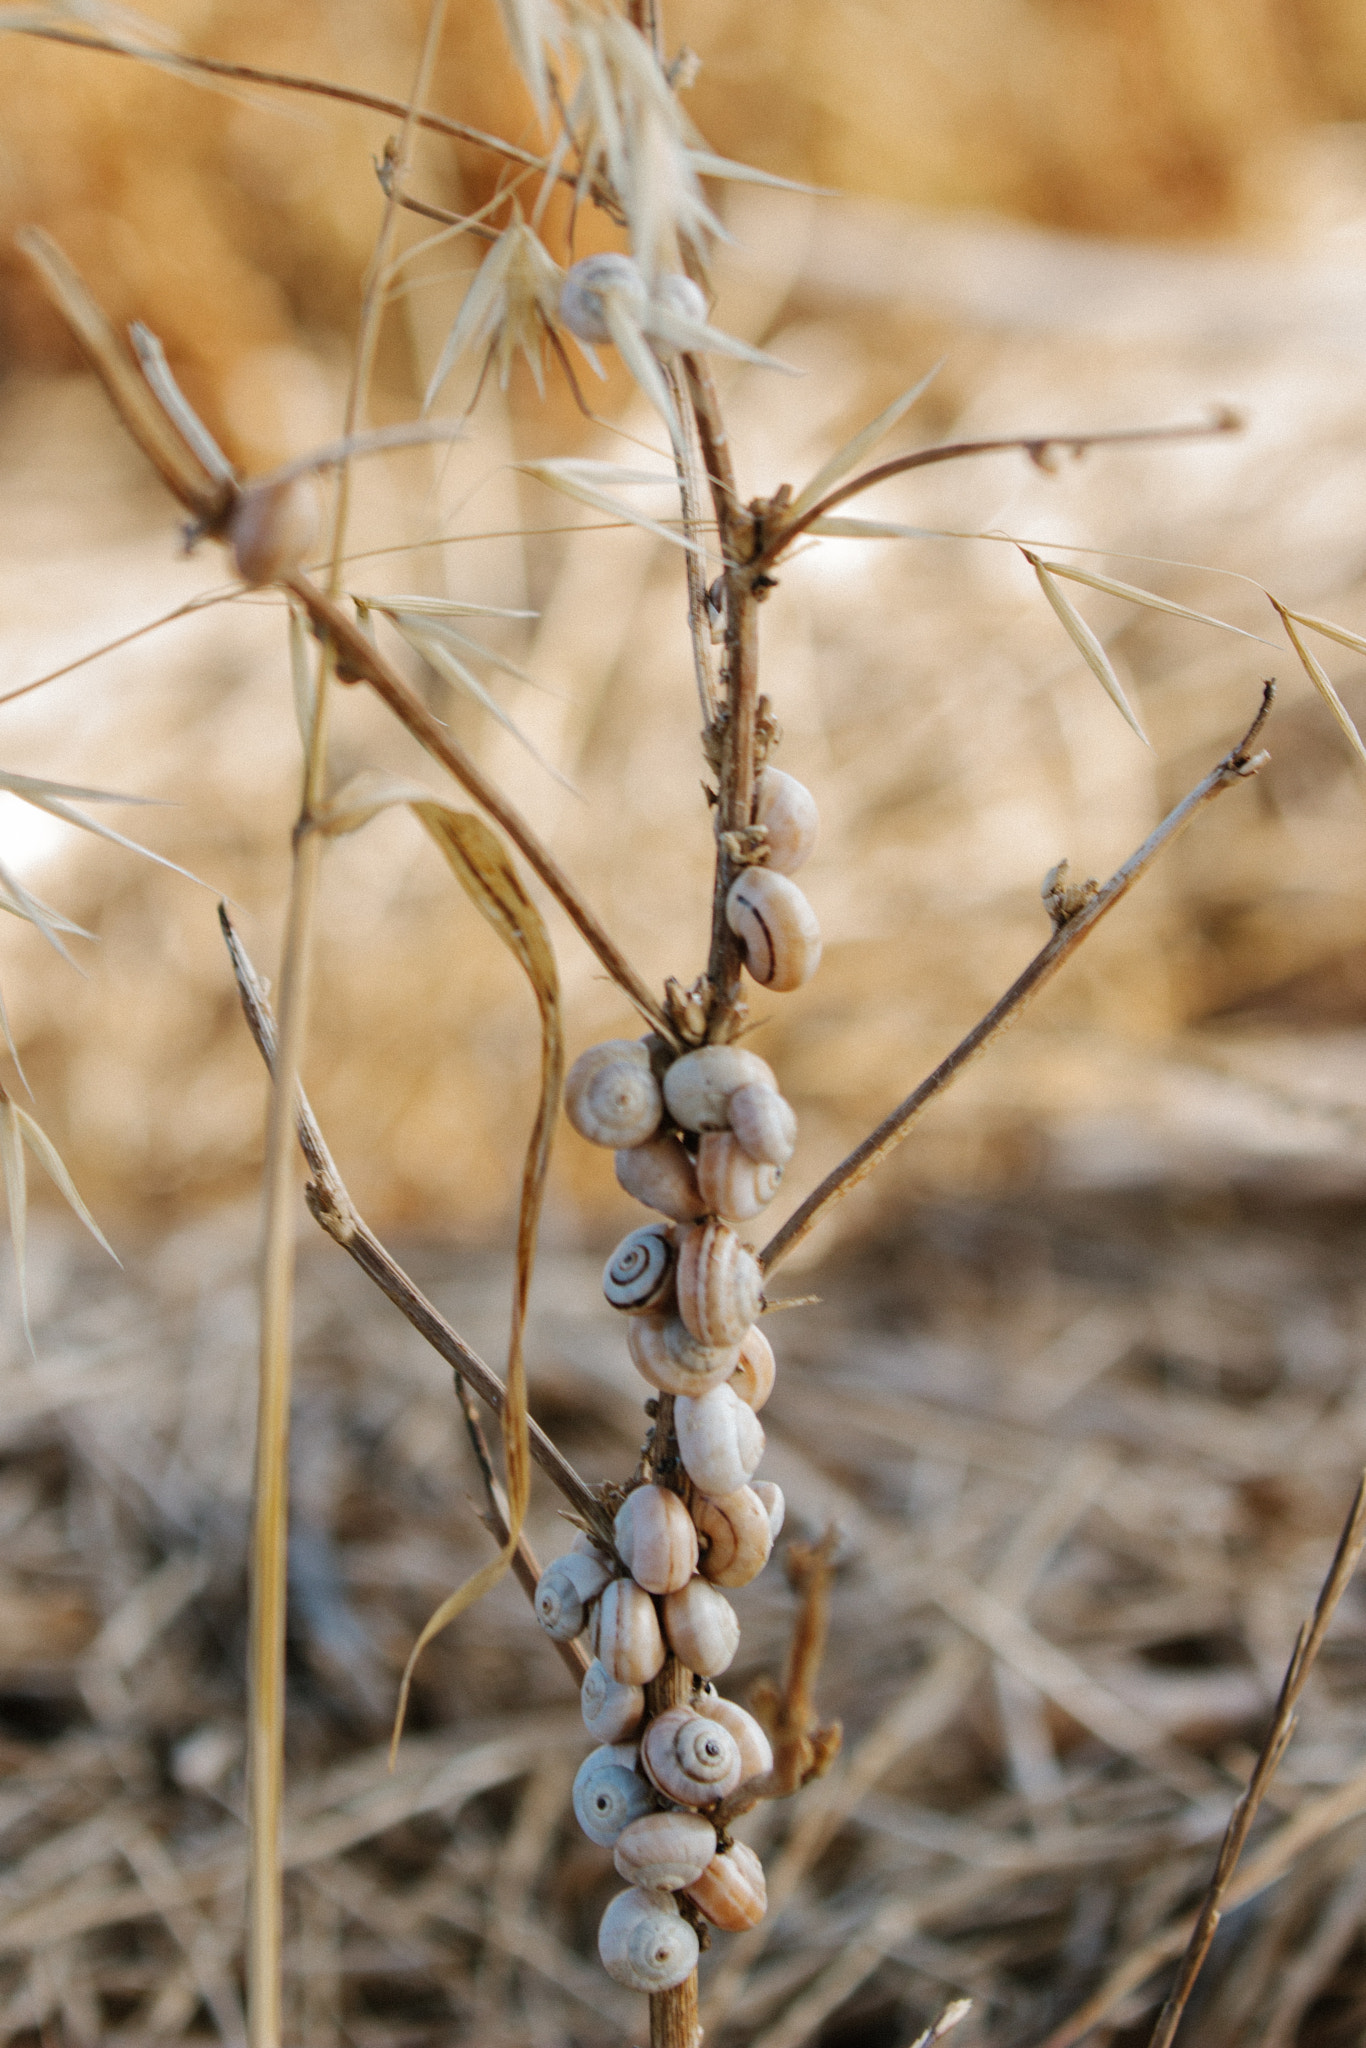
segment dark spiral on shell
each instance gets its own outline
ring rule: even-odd
[[[606,1298],[612,1306],[629,1313],[645,1312],[660,1307],[670,1299],[673,1291],[676,1254],[672,1236],[667,1226],[647,1225],[629,1234],[614,1250],[604,1269],[603,1286]]]

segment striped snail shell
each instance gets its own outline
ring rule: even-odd
[[[739,1360],[729,1383],[739,1399],[756,1412],[764,1406],[772,1391],[776,1377],[776,1363],[771,1345],[760,1327],[756,1323],[741,1342]]]
[[[701,1343],[711,1346],[738,1345],[758,1316],[763,1300],[763,1275],[756,1256],[725,1223],[715,1218],[683,1228],[679,1233],[676,1284],[679,1312],[688,1329]]]
[[[609,1905],[600,1924],[598,1943],[600,1960],[611,1978],[628,1988],[653,1994],[681,1985],[696,1967],[699,1951],[698,1933],[683,1917],[672,1892],[634,1888],[617,1896]]]
[[[649,1484],[633,1489],[615,1515],[614,1529],[617,1552],[637,1585],[654,1595],[670,1594],[688,1583],[697,1567],[698,1545],[696,1528],[680,1495],[660,1485]]]
[[[698,1394],[726,1381],[734,1371],[740,1356],[740,1346],[714,1347],[700,1344],[677,1315],[650,1314],[633,1316],[628,1329],[628,1347],[633,1364],[651,1386],[673,1394]]]
[[[712,1825],[696,1812],[673,1811],[648,1814],[630,1823],[615,1842],[614,1863],[620,1876],[639,1887],[675,1892],[698,1879],[716,1853],[716,1833]]]
[[[745,1485],[733,1493],[717,1498],[700,1497],[693,1510],[696,1529],[706,1545],[699,1568],[705,1578],[713,1584],[734,1589],[746,1585],[762,1571],[772,1551],[773,1537],[765,1507],[754,1488]]]
[[[767,831],[767,866],[785,875],[794,874],[813,852],[819,829],[819,816],[815,800],[810,791],[794,777],[779,769],[770,766],[763,769],[758,779],[755,807],[755,822]]]
[[[670,1646],[682,1663],[705,1678],[719,1675],[732,1664],[740,1641],[740,1622],[729,1602],[706,1578],[694,1577],[681,1589],[668,1593],[663,1600],[663,1626]]]
[[[663,1110],[661,1091],[654,1074],[648,1046],[633,1040],[610,1040],[588,1049],[575,1061],[565,1080],[564,1109],[574,1129],[591,1142],[614,1148],[627,1148],[647,1142],[657,1130]]]
[[[726,1796],[739,1783],[742,1766],[739,1748],[728,1730],[687,1706],[677,1706],[656,1717],[649,1725],[641,1742],[640,1759],[647,1776],[664,1796],[683,1806],[705,1807]]]
[[[673,1297],[675,1257],[674,1232],[670,1224],[649,1224],[630,1233],[615,1249],[604,1268],[603,1291],[611,1306],[628,1313],[646,1312],[663,1307]]]
[[[612,1679],[601,1662],[595,1659],[584,1676],[580,1691],[581,1713],[587,1732],[603,1745],[623,1742],[638,1731],[644,1712],[644,1691],[640,1685],[628,1685]]]
[[[776,992],[789,992],[802,986],[815,973],[821,958],[822,944],[815,912],[796,884],[772,868],[746,867],[731,886],[726,903],[726,921],[741,943],[748,971],[757,982]]]
[[[321,523],[321,510],[316,481],[310,474],[280,482],[246,487],[237,498],[226,531],[236,573],[247,585],[258,586],[273,582],[299,568],[316,543]]]
[[[795,1148],[797,1121],[791,1106],[776,1089],[760,1083],[751,1083],[735,1091],[728,1104],[730,1128],[742,1148],[752,1160],[781,1167],[787,1164]]]
[[[668,1067],[664,1077],[664,1099],[670,1114],[683,1129],[692,1131],[723,1130],[728,1127],[728,1102],[739,1087],[756,1082],[776,1086],[773,1070],[756,1054],[734,1045],[712,1045],[685,1054]]]
[[[732,1733],[740,1752],[742,1771],[741,1784],[771,1771],[774,1763],[773,1752],[768,1736],[758,1721],[741,1706],[718,1696],[709,1690],[700,1696],[702,1712]]]
[[[603,1746],[591,1752],[580,1766],[573,1783],[572,1800],[576,1819],[588,1838],[601,1846],[611,1846],[628,1823],[653,1809],[650,1787],[637,1768],[637,1752],[634,1744],[622,1743]]]
[[[754,1927],[762,1920],[767,1908],[766,1886],[761,1860],[745,1843],[734,1843],[731,1848],[715,1856],[700,1880],[685,1889],[685,1894],[711,1923],[727,1931],[741,1931]]]
[[[781,1182],[783,1170],[779,1165],[755,1162],[732,1132],[708,1132],[700,1138],[696,1167],[698,1185],[709,1212],[745,1221],[759,1215],[773,1198]]]
[[[559,309],[561,322],[579,339],[593,343],[607,343],[613,339],[604,304],[604,296],[610,293],[637,322],[646,314],[650,294],[643,274],[632,259],[620,253],[604,252],[583,259],[568,267],[561,286]]]
[[[699,1190],[692,1160],[675,1135],[654,1137],[641,1145],[617,1151],[615,1159],[616,1177],[621,1187],[637,1201],[679,1222],[695,1221],[707,1213],[707,1204]]]
[[[609,1677],[625,1685],[646,1685],[658,1674],[665,1661],[666,1651],[652,1597],[630,1579],[617,1577],[606,1586],[594,1610],[592,1641],[593,1649]]]
[[[601,1555],[570,1552],[547,1566],[537,1583],[534,1605],[536,1618],[542,1628],[555,1640],[567,1641],[579,1636],[586,1624],[590,1605],[612,1576],[612,1568]]]
[[[677,1398],[673,1415],[681,1459],[690,1479],[701,1494],[717,1498],[737,1491],[746,1484],[758,1464],[764,1448],[764,1431],[755,1413],[740,1400],[728,1384],[722,1383],[700,1396]]]
[[[772,1539],[775,1544],[781,1533],[785,1518],[785,1499],[781,1488],[775,1482],[755,1481],[752,1489],[760,1499],[768,1515]]]

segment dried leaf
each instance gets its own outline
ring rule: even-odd
[[[786,517],[795,518],[814,504],[860,463],[871,450],[899,421],[925,391],[941,369],[945,358],[941,358],[917,383],[895,400],[871,422],[845,443],[827,460],[786,509]]]
[[[633,524],[672,544],[691,551],[705,559],[706,550],[683,534],[647,517],[608,493],[595,487],[589,480],[590,474],[612,466],[562,458],[519,464],[519,468],[561,493],[625,523]],[[633,472],[623,472],[618,481],[650,481],[663,480]]]
[[[1095,633],[1072,605],[1041,560],[1027,549],[1021,549],[1034,570],[1045,595],[1081,655],[1134,732],[1146,744],[1150,744]]]
[[[1325,670],[1312,652],[1304,643],[1296,630],[1296,615],[1291,613],[1274,598],[1269,599],[1281,617],[1288,635],[1307,674],[1327,703],[1359,759],[1366,763],[1366,747],[1357,728]]]

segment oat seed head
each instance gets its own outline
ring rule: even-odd
[[[544,396],[543,346],[546,327],[556,321],[562,272],[533,230],[519,216],[490,249],[465,297],[456,320],[448,334],[424,398],[423,412],[429,409],[445,379],[465,352],[492,346],[498,365],[500,387],[506,389],[513,355],[520,347],[532,372],[539,393]]]

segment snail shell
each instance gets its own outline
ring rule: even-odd
[[[675,315],[694,323],[706,323],[708,311],[707,299],[699,286],[684,273],[665,273],[656,279],[651,296],[651,311],[659,310],[666,315]],[[650,330],[651,346],[662,361],[671,361],[680,353],[678,343],[663,336],[652,323]]]
[[[630,1579],[616,1578],[605,1588],[594,1612],[592,1644],[609,1677],[624,1685],[647,1685],[662,1669],[666,1654],[653,1599]]]
[[[608,292],[619,298],[625,309],[638,321],[646,312],[649,297],[648,286],[635,261],[620,253],[604,252],[583,259],[568,268],[561,286],[559,309],[561,322],[578,338],[592,343],[607,343],[613,339],[604,311],[603,296]]]
[[[647,1776],[664,1796],[683,1806],[705,1807],[726,1796],[740,1781],[742,1765],[738,1744],[726,1728],[686,1706],[677,1706],[656,1717],[646,1730],[639,1756]]]
[[[634,1744],[622,1743],[597,1748],[583,1761],[575,1777],[572,1794],[574,1813],[583,1832],[599,1846],[611,1846],[627,1824],[653,1809],[650,1787],[637,1768],[637,1752]]]
[[[630,1233],[615,1249],[604,1268],[603,1291],[610,1305],[628,1313],[646,1312],[665,1306],[673,1297],[675,1257],[674,1232],[669,1224],[649,1224]]]
[[[698,1545],[696,1528],[680,1495],[662,1486],[651,1484],[633,1489],[616,1514],[614,1528],[617,1551],[636,1584],[652,1594],[669,1594],[687,1585],[697,1567]]]
[[[680,1454],[685,1470],[699,1492],[714,1498],[733,1493],[745,1485],[760,1461],[764,1445],[764,1431],[754,1412],[741,1401],[728,1384],[722,1383],[701,1395],[679,1397],[675,1403],[674,1418]]]
[[[627,1148],[647,1142],[657,1130],[662,1114],[662,1096],[652,1068],[649,1048],[635,1040],[609,1040],[589,1049],[574,1062],[565,1081],[564,1100],[566,1113],[575,1130],[591,1142],[615,1148]]]
[[[797,1121],[791,1106],[776,1089],[760,1083],[750,1083],[735,1091],[728,1103],[730,1128],[742,1148],[752,1160],[781,1167],[787,1164],[795,1148]]]
[[[628,1329],[628,1346],[633,1363],[650,1384],[665,1392],[687,1395],[701,1393],[726,1381],[735,1369],[740,1356],[740,1346],[714,1347],[700,1344],[677,1315],[648,1314],[633,1317]]]
[[[713,1858],[702,1878],[685,1890],[685,1894],[711,1923],[727,1931],[742,1931],[756,1926],[765,1914],[767,1906],[766,1886],[761,1860],[745,1843],[734,1843],[731,1848]]]
[[[684,1919],[672,1892],[634,1888],[617,1896],[609,1905],[600,1924],[598,1943],[600,1959],[611,1978],[628,1988],[654,1994],[682,1984],[696,1967],[699,1951],[698,1935],[690,1923]]]
[[[733,1589],[748,1584],[764,1567],[772,1551],[773,1537],[764,1503],[754,1489],[746,1485],[732,1494],[716,1498],[698,1498],[693,1513],[698,1534],[706,1543],[699,1568],[708,1582]]]
[[[755,1082],[776,1086],[774,1072],[758,1055],[733,1045],[713,1045],[700,1048],[679,1058],[667,1070],[664,1077],[664,1098],[670,1114],[683,1129],[694,1131],[723,1130],[728,1126],[728,1101],[739,1087]]]
[[[754,821],[767,830],[768,867],[787,876],[795,873],[814,850],[819,828],[819,815],[815,800],[810,791],[794,777],[775,767],[764,767],[758,779]]]
[[[756,1257],[723,1221],[712,1219],[686,1227],[679,1233],[676,1284],[679,1312],[686,1326],[701,1343],[711,1346],[738,1345],[758,1316],[763,1300],[763,1274]]]
[[[729,1602],[706,1578],[694,1577],[682,1589],[670,1592],[663,1600],[664,1629],[671,1649],[688,1668],[707,1678],[725,1671],[733,1661],[740,1642],[740,1622]]]
[[[775,1544],[781,1532],[785,1518],[785,1500],[782,1490],[775,1482],[755,1481],[752,1489],[764,1505],[768,1516],[772,1538]]]
[[[239,495],[226,529],[237,575],[247,584],[257,586],[273,582],[297,569],[316,544],[321,522],[321,509],[315,478],[309,474],[271,485],[249,486]]]
[[[637,1732],[644,1713],[644,1694],[642,1686],[624,1684],[612,1679],[600,1661],[595,1660],[585,1674],[580,1691],[580,1705],[585,1728],[601,1744],[619,1744]]]
[[[548,1565],[537,1583],[534,1605],[536,1617],[541,1627],[555,1640],[567,1641],[579,1636],[586,1624],[590,1605],[612,1576],[612,1568],[601,1555],[571,1552]]]
[[[619,1874],[628,1882],[644,1888],[674,1892],[697,1880],[716,1854],[716,1833],[712,1825],[696,1812],[673,1811],[648,1814],[630,1823],[617,1839],[614,1850],[614,1863]]]
[[[757,1720],[739,1705],[708,1692],[702,1696],[703,1709],[708,1717],[727,1729],[735,1739],[740,1752],[742,1769],[741,1785],[755,1777],[765,1775],[772,1770],[774,1761],[772,1748],[767,1735]]]
[[[741,1344],[738,1364],[729,1382],[739,1399],[756,1412],[764,1406],[772,1391],[776,1376],[776,1363],[771,1345],[757,1323],[747,1333]]]
[[[783,1169],[778,1165],[755,1162],[732,1132],[708,1132],[701,1137],[697,1158],[697,1182],[709,1212],[743,1221],[758,1216],[773,1198],[781,1182]]]
[[[726,902],[726,922],[740,941],[748,971],[756,981],[776,992],[789,992],[802,986],[817,971],[823,945],[814,911],[796,884],[772,868],[748,867],[732,883]]]
[[[667,1135],[654,1137],[643,1144],[616,1152],[616,1180],[631,1197],[679,1222],[691,1222],[707,1214],[707,1205],[698,1188],[693,1162],[676,1137]]]

